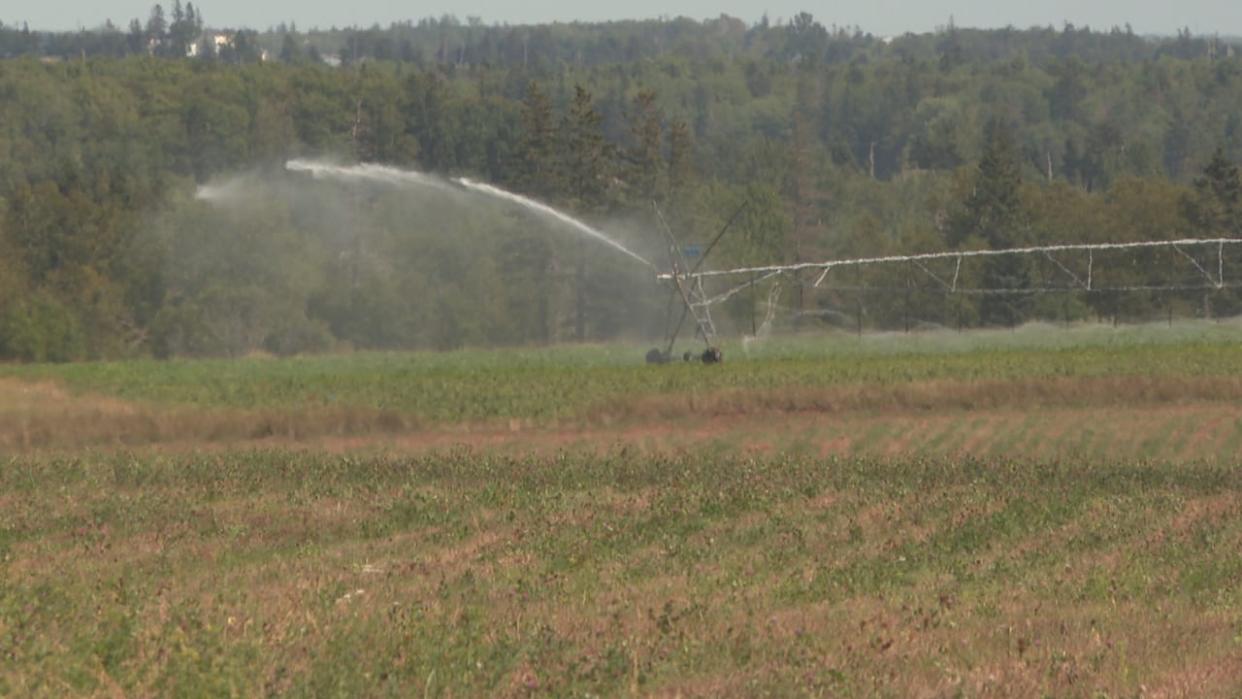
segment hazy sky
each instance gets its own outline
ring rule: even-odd
[[[947,2],[899,2],[895,0],[842,0],[832,3],[815,3],[804,0],[630,0],[626,2],[585,2],[581,0],[530,0],[521,3],[504,0],[432,0],[417,3],[374,0],[201,0],[194,4],[201,9],[210,27],[246,26],[261,29],[283,21],[295,21],[300,28],[381,24],[451,12],[461,18],[476,14],[489,23],[515,23],[642,18],[683,15],[700,19],[727,13],[752,23],[766,12],[774,21],[807,9],[824,25],[861,26],[864,30],[881,35],[933,30],[953,16],[959,26],[995,27],[1061,24],[1066,21],[1103,29],[1129,22],[1138,33],[1173,34],[1177,28],[1188,26],[1196,33],[1242,35],[1242,0],[1183,0],[1179,1],[1129,0],[951,0]],[[10,24],[27,20],[33,28],[60,29],[97,26],[110,17],[120,27],[136,16],[145,20],[155,0],[5,0],[0,3],[0,21]]]

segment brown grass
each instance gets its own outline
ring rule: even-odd
[[[405,433],[418,429],[419,421],[411,416],[389,411],[356,407],[306,410],[213,410],[145,405],[97,395],[71,394],[50,382],[33,383],[0,378],[0,450],[24,451],[102,446],[123,447],[173,443],[232,443],[276,438],[297,441],[315,437]]]
[[[660,451],[693,449],[710,442],[758,456],[794,447],[824,456],[862,454],[890,457],[912,454],[1020,456],[1027,458],[1062,458],[1094,453],[1181,461],[1228,458],[1242,420],[1242,404],[1226,399],[1240,384],[1234,380],[1103,379],[1050,382],[928,382],[900,386],[722,394],[694,399],[695,413],[682,412],[690,399],[677,396],[639,399],[605,417],[598,415],[582,424],[541,427],[528,424],[421,426],[417,420],[383,411],[346,408],[297,412],[160,409],[106,397],[69,394],[51,383],[30,384],[0,378],[0,452],[21,453],[98,448],[154,447],[167,450],[226,448],[242,445],[296,447],[337,452],[380,448],[407,451],[437,451],[463,445],[511,453],[551,454],[565,449],[599,451],[620,448]]]

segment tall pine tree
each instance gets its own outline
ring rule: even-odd
[[[602,133],[602,117],[595,107],[592,95],[583,85],[576,85],[574,96],[563,119],[562,165],[566,180],[566,188],[575,208],[580,211],[599,211],[606,204],[607,185],[610,172],[610,148]]]
[[[626,152],[626,164],[628,171],[628,181],[634,203],[640,206],[648,205],[652,201],[662,200],[664,192],[662,142],[662,115],[656,103],[656,93],[650,90],[640,90],[633,100],[629,126],[630,145]]]
[[[1029,243],[1029,217],[1021,202],[1022,175],[1020,158],[1011,128],[1000,119],[991,119],[986,126],[983,153],[974,177],[971,191],[950,223],[947,242],[956,247],[981,248],[996,250],[1015,248]],[[1033,286],[1033,271],[1029,260],[1018,256],[1005,256],[987,260],[984,268],[982,286],[995,290],[1010,290],[1011,294],[985,295],[979,303],[980,319],[986,324],[1013,325],[1024,321],[1027,304],[1020,292]]]
[[[570,197],[572,207],[580,212],[599,212],[606,206],[608,182],[611,173],[611,150],[602,132],[602,117],[595,107],[591,93],[581,85],[576,85],[574,96],[563,122],[563,166],[566,177],[566,189]],[[574,280],[574,338],[579,341],[586,340],[588,327],[590,278],[587,267],[587,251],[584,240],[578,239]]]
[[[544,199],[555,198],[560,190],[560,170],[556,150],[556,127],[551,100],[536,81],[530,81],[527,86],[521,114],[521,135],[516,154],[513,179],[516,189]]]
[[[1186,198],[1183,207],[1185,215],[1198,234],[1211,237],[1222,236],[1234,237],[1242,236],[1242,182],[1238,167],[1229,161],[1221,148],[1217,149],[1200,177],[1195,179],[1193,193]]]

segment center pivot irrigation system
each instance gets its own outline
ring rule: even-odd
[[[759,284],[813,278],[812,288],[821,288],[835,270],[853,269],[856,273],[854,286],[830,286],[835,292],[904,291],[908,294],[917,282],[921,291],[931,290],[947,296],[1030,296],[1042,294],[1078,292],[1097,293],[1215,291],[1242,286],[1242,281],[1228,282],[1225,268],[1242,260],[1225,254],[1242,244],[1242,239],[1228,238],[1163,240],[1121,243],[1092,243],[1036,246],[997,250],[949,251],[909,255],[859,258],[714,270],[701,270],[708,256],[743,210],[738,208],[692,266],[659,211],[655,211],[670,245],[670,271],[656,275],[658,280],[670,283],[673,288],[669,303],[669,323],[664,346],[647,352],[648,363],[665,363],[672,360],[673,350],[687,318],[693,318],[706,349],[699,356],[687,351],[682,358],[715,365],[723,359],[710,309]],[[1035,274],[1034,283],[1013,287],[968,285],[964,267],[974,261],[1027,258]],[[864,287],[858,281],[864,268],[905,268],[905,285],[891,288]],[[1164,253],[1168,260],[1148,260],[1141,272],[1136,270],[1139,261],[1131,257],[1129,270],[1110,253]],[[1179,264],[1192,275],[1189,280],[1171,281],[1168,274]],[[681,301],[680,319],[673,323],[673,307]],[[710,296],[706,289],[709,283],[715,290]]]
[[[653,208],[669,246],[670,272],[658,275],[657,279],[670,281],[673,287],[666,312],[666,335],[663,348],[653,348],[647,352],[646,361],[651,364],[662,364],[672,362],[674,346],[688,317],[693,317],[698,335],[707,346],[699,356],[687,351],[683,356],[683,360],[688,362],[696,358],[706,364],[717,364],[723,361],[723,355],[717,343],[718,335],[711,314],[711,304],[704,288],[705,273],[699,271],[710,254],[746,208],[746,203],[736,209],[706,248],[701,251],[694,265],[690,265],[685,254],[686,250],[680,245],[658,206],[653,203]],[[674,309],[678,300],[682,303],[680,317],[673,323]]]

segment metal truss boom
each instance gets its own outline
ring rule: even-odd
[[[1115,243],[1071,244],[1027,247],[996,250],[950,251],[901,256],[889,256],[822,261],[783,265],[774,265],[718,270],[701,271],[680,275],[684,278],[703,278],[776,273],[788,273],[812,270],[830,270],[835,268],[900,263],[917,263],[936,260],[1027,255],[1035,254],[1046,255],[1057,252],[1127,250],[1161,248],[1176,248],[1215,245],[1220,249],[1227,245],[1242,245],[1242,238],[1217,238],[1213,239],[1187,239]],[[675,276],[671,273],[661,273],[657,278],[663,280],[670,280]]]
[[[1192,288],[1184,284],[1166,287],[1140,284],[1105,288],[1097,287],[1096,252],[1171,249],[1186,258],[1205,279],[1207,284],[1196,288],[1215,289],[1234,288],[1225,279],[1225,246],[1242,245],[1242,238],[1185,239],[1114,243],[1090,243],[1035,246],[995,250],[946,251],[911,255],[868,257],[782,265],[770,265],[718,270],[678,270],[658,275],[660,280],[670,280],[694,286],[700,290],[699,297],[692,302],[692,306],[707,307],[726,301],[747,288],[777,277],[809,271],[820,272],[813,285],[820,287],[833,269],[860,268],[868,266],[902,265],[919,270],[949,294],[1017,294],[1080,291],[1130,291]],[[1035,256],[1047,258],[1065,277],[1070,285],[1019,289],[995,289],[963,288],[959,286],[963,261],[976,258],[998,258],[1007,256]],[[709,298],[701,293],[701,284],[705,279],[724,278],[747,276],[747,281]],[[1075,272],[1056,253],[1086,253],[1085,271]],[[1202,262],[1186,249],[1214,248],[1215,264]],[[953,262],[952,276],[937,274],[927,264],[936,261]]]

